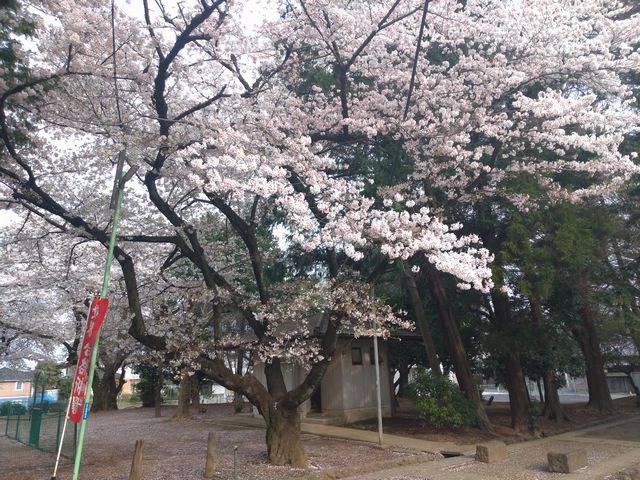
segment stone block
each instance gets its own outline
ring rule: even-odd
[[[490,441],[476,446],[476,451],[475,460],[484,463],[493,463],[501,461],[507,457],[506,445],[501,441]]]
[[[581,449],[576,449],[574,450],[559,452],[548,452],[547,457],[548,458],[549,470],[556,473],[571,473],[576,470],[587,466],[587,459],[585,450]]]

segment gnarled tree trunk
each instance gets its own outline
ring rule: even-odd
[[[284,465],[289,464],[297,468],[308,468],[308,460],[301,441],[300,432],[300,417],[297,408],[285,407],[275,403],[268,411],[268,415],[264,415],[267,427],[266,434],[266,438],[269,462],[275,465]]]
[[[430,262],[425,261],[422,268],[428,288],[437,310],[437,316],[444,334],[454,367],[457,380],[460,388],[467,398],[476,403],[476,418],[479,428],[484,431],[493,431],[492,427],[482,403],[479,390],[474,381],[464,345],[454,318],[450,303],[440,276],[440,272]]]
[[[94,378],[92,389],[93,389],[93,398],[91,408],[91,412],[117,410],[117,396],[118,392],[114,376],[110,377],[104,374],[100,377],[96,374]]]
[[[91,412],[118,410],[117,398],[124,384],[124,365],[117,379],[118,370],[121,366],[121,362],[116,364],[107,366],[101,373],[96,371],[94,377],[92,387],[93,398],[91,408]]]

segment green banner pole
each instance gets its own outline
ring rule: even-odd
[[[112,263],[123,198],[124,185],[127,178],[131,174],[123,175],[124,157],[124,152],[120,152],[114,185],[115,203],[113,197],[111,206],[114,207],[113,222],[109,243],[100,298],[107,298],[111,267]],[[82,452],[87,419],[91,402],[92,384],[96,365],[102,326],[97,333],[91,356],[88,376],[88,380],[85,392],[85,400],[82,418],[78,435],[75,453],[73,475],[73,480],[78,480]]]

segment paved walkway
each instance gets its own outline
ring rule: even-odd
[[[475,445],[456,445],[452,443],[436,442],[393,435],[384,435],[385,446],[404,448],[422,452],[437,453],[444,451],[459,452],[461,456],[436,460],[419,463],[380,470],[370,473],[352,476],[339,475],[331,478],[342,478],[346,480],[554,480],[601,480],[626,468],[640,465],[640,416],[632,416],[547,438],[508,445],[508,458],[492,465],[474,461]],[[549,451],[569,450],[578,448],[585,449],[588,466],[571,474],[552,473],[548,471],[546,456]],[[322,436],[367,442],[378,443],[377,432],[327,425],[307,423],[302,422],[301,432]],[[263,418],[248,416],[217,417],[213,423],[240,425],[253,428],[264,427]]]
[[[455,452],[462,454],[474,451],[476,445],[457,445],[451,442],[438,442],[395,435],[384,434],[383,439],[384,446],[400,448],[428,453]],[[326,437],[359,441],[373,443],[379,443],[378,433],[373,431],[312,423],[302,422],[301,427],[302,433],[311,434]],[[216,417],[210,421],[218,424],[239,425],[253,428],[265,426],[263,418],[244,415],[224,417]]]
[[[601,480],[626,468],[640,465],[640,415],[539,440],[508,445],[508,458],[494,464],[475,463],[472,452],[460,457],[442,459],[438,461],[389,469],[368,474],[346,477],[345,480],[518,480]],[[550,473],[547,468],[546,456],[549,451],[570,449],[583,448],[587,455],[587,467],[570,474]]]

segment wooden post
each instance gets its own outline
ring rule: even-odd
[[[136,440],[131,470],[129,480],[142,480],[142,464],[144,445],[144,440]]]
[[[216,437],[215,432],[210,432],[208,436],[207,452],[206,457],[206,462],[204,476],[205,479],[213,479],[215,472],[215,443]]]

